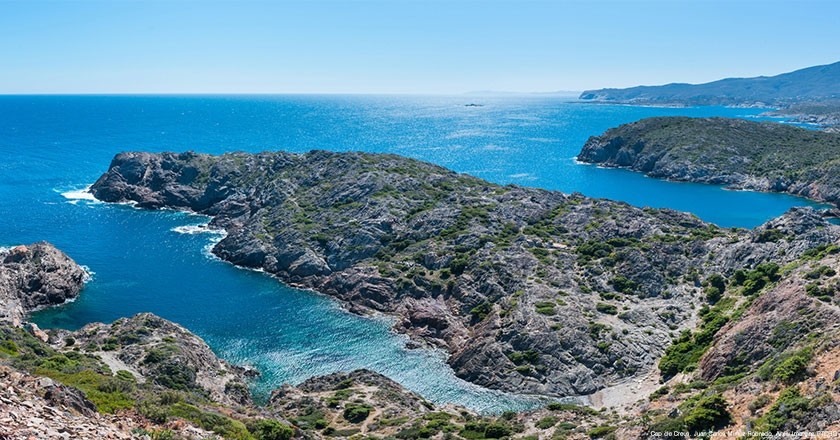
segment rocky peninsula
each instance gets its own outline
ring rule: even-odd
[[[603,135],[591,137],[582,148],[577,160],[609,167],[626,168],[642,172],[652,177],[674,180],[726,185],[735,189],[782,192],[840,206],[840,134],[816,131],[775,123],[761,123],[737,119],[715,118],[659,117],[646,119],[607,130]]]
[[[184,209],[210,215],[212,226],[226,229],[228,235],[212,249],[216,255],[235,264],[264,270],[289,283],[334,296],[356,313],[382,312],[396,317],[395,330],[409,334],[416,341],[448,350],[448,361],[458,375],[477,384],[508,391],[556,396],[586,395],[651,374],[674,336],[697,325],[696,307],[704,301],[702,281],[715,273],[728,276],[741,269],[750,270],[764,262],[790,263],[811,247],[833,243],[840,233],[811,210],[796,210],[753,231],[721,229],[688,215],[669,210],[641,209],[621,203],[516,186],[500,186],[422,162],[391,155],[315,151],[305,154],[271,153],[212,156],[192,153],[122,153],[115,157],[108,171],[90,188],[96,198],[108,202],[131,202],[140,207]]]

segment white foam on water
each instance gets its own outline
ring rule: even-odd
[[[188,234],[190,235],[206,233],[216,233],[217,231],[208,228],[208,224],[199,224],[197,225],[190,225],[178,226],[171,229],[171,231],[182,234]]]
[[[67,191],[61,192],[61,196],[68,200],[68,203],[76,205],[81,201],[88,203],[103,203],[95,198],[93,194],[89,191],[91,186],[92,185],[87,185],[82,188],[78,188]]]
[[[214,246],[224,239],[227,235],[226,231],[222,230],[210,230],[213,231],[213,237],[209,240],[208,244],[203,247],[202,252],[208,258],[217,260],[224,261],[211,252]]]
[[[87,284],[88,283],[93,280],[96,273],[89,268],[91,267],[84,265],[80,265],[84,272],[83,283]]]

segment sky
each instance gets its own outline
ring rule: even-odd
[[[744,0],[482,1],[393,0],[389,1],[108,0],[0,1],[0,93],[372,93],[449,94],[483,90],[529,92],[545,92],[681,82],[698,83],[729,77],[773,75],[806,67],[840,61],[840,0]]]

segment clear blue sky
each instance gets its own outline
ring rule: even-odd
[[[675,82],[703,82],[731,76],[772,75],[804,67],[840,61],[840,0],[574,1],[330,1],[74,1],[0,1],[0,93],[260,93],[457,93],[476,90],[532,91],[577,90]]]

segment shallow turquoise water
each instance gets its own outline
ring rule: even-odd
[[[499,183],[513,183],[623,200],[641,206],[669,207],[689,211],[724,226],[754,226],[806,201],[785,195],[727,191],[712,186],[656,181],[631,172],[576,164],[573,158],[587,137],[619,124],[649,116],[670,115],[755,117],[761,110],[714,108],[671,109],[565,103],[554,98],[299,96],[241,97],[0,97],[0,246],[48,239],[96,273],[77,302],[35,314],[34,320],[43,327],[77,328],[92,321],[106,321],[147,310],[180,323],[205,339],[216,352],[232,362],[253,365],[263,372],[254,389],[262,395],[283,382],[297,383],[314,375],[362,367],[378,370],[435,402],[453,402],[488,411],[522,407],[530,402],[479,388],[455,378],[439,353],[404,349],[405,339],[389,332],[386,319],[364,319],[342,311],[335,302],[314,293],[291,289],[262,274],[241,270],[207,256],[212,235],[175,232],[177,227],[204,222],[204,218],[168,211],[150,212],[65,197],[66,193],[89,185],[104,171],[115,153],[126,150],[181,151],[190,149],[203,152],[330,149],[396,153],[426,160]],[[469,102],[483,103],[483,107],[464,107]]]

